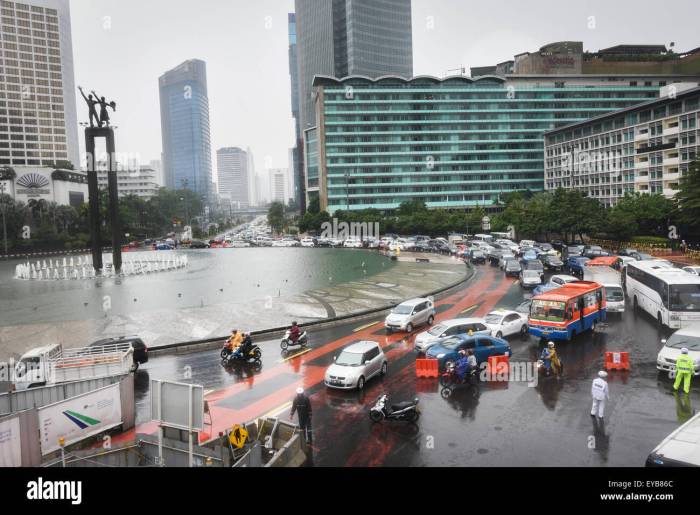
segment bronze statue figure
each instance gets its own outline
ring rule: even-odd
[[[98,117],[97,112],[95,107],[98,102],[97,100],[94,100],[93,95],[86,96],[81,86],[78,86],[82,96],[88,105],[89,109],[90,126],[94,128],[93,118],[95,123],[97,123],[98,127],[101,127],[101,123]]]
[[[104,96],[100,97],[93,90],[90,95],[86,96],[81,86],[77,87],[87,104],[89,109],[90,127],[95,127],[96,123],[97,127],[110,126],[110,119],[107,108],[110,107],[114,111],[116,111],[116,102],[113,101],[108,103]],[[100,104],[100,110],[99,117],[96,109],[96,105]]]
[[[107,104],[105,96],[100,97],[98,102],[101,106],[100,113],[100,127],[103,125],[109,126],[110,124],[109,122],[110,120],[108,112],[107,107],[111,107],[113,111],[116,111],[116,103],[113,101]],[[93,89],[92,94],[98,99],[98,96]]]

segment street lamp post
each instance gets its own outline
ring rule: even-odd
[[[6,229],[6,205],[5,201],[3,197],[5,193],[6,186],[5,182],[0,185],[0,200],[2,204],[3,233],[4,243],[4,252],[6,257],[8,254],[7,227]]]

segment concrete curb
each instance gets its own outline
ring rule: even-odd
[[[227,336],[169,344],[156,347],[149,347],[149,355],[183,354],[220,348],[222,342],[226,340]],[[324,319],[299,325],[303,329],[332,327],[342,322],[347,322],[355,319],[360,320],[382,313],[394,308],[398,304],[390,304],[384,307],[375,308],[328,319]],[[420,296],[439,296],[471,280],[476,270],[472,265],[467,263],[468,272],[463,278],[452,284],[424,294]],[[249,332],[252,337],[260,336],[273,337],[281,336],[288,330],[288,326]]]

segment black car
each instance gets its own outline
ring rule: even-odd
[[[592,259],[598,257],[602,257],[611,255],[609,253],[603,250],[598,248],[598,249],[591,248],[583,252],[582,255],[583,257],[587,257]]]
[[[429,252],[433,250],[431,246],[429,245],[427,241],[422,240],[418,240],[420,241],[417,241],[412,249],[412,251],[417,252]]]
[[[107,338],[93,342],[89,347],[124,344],[131,344],[134,351],[133,354],[133,362],[136,369],[141,364],[148,362],[148,348],[140,337],[136,336],[123,336],[116,338]]]
[[[584,246],[580,245],[573,245],[567,246],[562,250],[562,259],[565,260],[571,257],[581,256],[583,254]]]
[[[517,260],[508,260],[504,267],[504,271],[506,276],[512,276],[519,277],[520,271],[521,273],[522,268],[520,264]]]
[[[486,262],[486,255],[483,251],[479,250],[473,250],[472,252],[471,250],[469,261],[470,259],[471,263],[478,264],[485,264]]]
[[[495,249],[488,252],[487,257],[488,260],[492,266],[498,266],[502,255],[504,251],[502,250]]]
[[[200,249],[209,248],[209,244],[205,242],[197,240],[193,240],[190,244],[190,248],[193,249]]]
[[[449,254],[450,250],[449,245],[444,242],[440,240],[431,240],[427,242],[431,251],[438,253],[445,253]]]
[[[558,256],[552,255],[545,255],[542,260],[544,266],[547,270],[560,271],[563,269],[564,264],[562,260]]]

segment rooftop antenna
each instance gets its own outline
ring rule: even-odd
[[[447,75],[451,74],[449,73],[452,72],[459,71],[460,73],[460,75],[466,75],[466,67],[462,66],[460,68],[452,69],[447,70]]]

